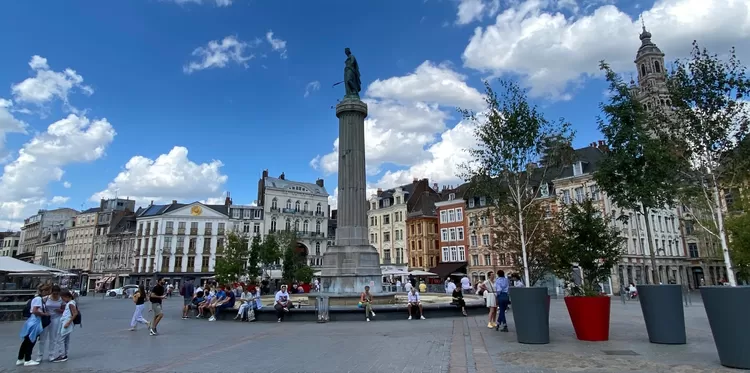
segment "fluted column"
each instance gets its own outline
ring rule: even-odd
[[[339,119],[339,162],[338,185],[339,192],[336,243],[342,246],[369,244],[367,227],[365,150],[364,121],[367,115],[367,105],[360,100],[345,100],[336,105],[336,114]]]

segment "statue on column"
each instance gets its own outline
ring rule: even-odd
[[[349,48],[345,48],[345,53],[347,56],[345,63],[344,76],[345,94],[344,99],[350,98],[360,100],[359,93],[361,90],[361,84],[359,67],[356,58],[351,52]]]

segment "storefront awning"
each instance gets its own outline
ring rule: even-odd
[[[429,270],[438,275],[442,279],[448,277],[452,273],[456,272],[460,272],[465,273],[467,266],[467,262],[446,262],[444,263],[440,263],[435,267]]]

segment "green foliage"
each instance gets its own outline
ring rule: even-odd
[[[247,264],[247,273],[250,278],[254,280],[258,278],[261,274],[260,263],[260,257],[263,245],[261,240],[260,235],[255,235],[252,240],[249,253]]]
[[[265,239],[260,247],[259,256],[259,262],[261,265],[262,270],[266,276],[269,269],[276,262],[281,259],[281,250],[278,242],[276,238],[276,233],[271,233],[266,235]]]
[[[552,266],[556,275],[567,282],[572,288],[571,295],[595,296],[599,295],[601,290],[599,284],[605,282],[611,274],[611,270],[619,261],[622,255],[622,247],[624,240],[619,233],[611,224],[612,218],[603,216],[593,201],[586,199],[582,202],[564,206],[561,212],[561,232],[552,241],[550,254]],[[583,281],[582,286],[574,286],[573,268],[576,264],[580,270]]]
[[[504,239],[512,244],[528,262],[544,262],[528,256],[532,253],[527,250],[526,219],[529,214],[535,213],[531,207],[552,178],[547,171],[565,163],[571,152],[572,133],[569,124],[561,119],[556,122],[549,122],[536,107],[529,104],[525,91],[513,82],[500,81],[501,90],[497,93],[489,83],[485,83],[486,94],[485,99],[487,107],[480,115],[467,110],[459,110],[467,120],[479,122],[474,134],[477,141],[477,147],[469,150],[473,159],[466,165],[463,177],[472,183],[472,194],[485,197],[493,204],[496,221],[515,221],[517,225],[515,237],[503,234]],[[525,282],[530,283],[529,273],[525,273]]]
[[[744,198],[741,204],[744,207],[742,212],[738,212],[728,218],[726,223],[727,231],[730,241],[730,254],[738,279],[743,279],[750,282],[750,199]]]
[[[297,281],[304,283],[311,283],[314,276],[314,269],[307,265],[308,264],[303,263],[296,271],[295,277]]]
[[[248,243],[246,238],[230,233],[228,237],[227,244],[223,251],[224,255],[216,259],[215,267],[215,275],[218,282],[222,284],[227,284],[239,281],[243,276],[247,275],[246,264],[249,254]]]
[[[286,231],[278,232],[276,239],[282,252],[282,278],[287,283],[291,283],[295,281],[300,281],[309,282],[312,278],[313,274],[312,270],[305,261],[303,256],[297,251],[298,239],[296,232]]]

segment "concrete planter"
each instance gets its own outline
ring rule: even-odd
[[[509,289],[513,310],[513,315],[518,342],[526,344],[549,344],[549,300],[546,287],[512,287]]]
[[[728,367],[740,369],[750,369],[750,354],[747,349],[750,344],[750,318],[747,313],[750,308],[750,286],[740,286],[736,287],[724,286],[709,286],[700,288],[702,298],[721,364]]]
[[[686,332],[681,285],[637,285],[638,296],[650,342],[660,344],[686,344]]]

